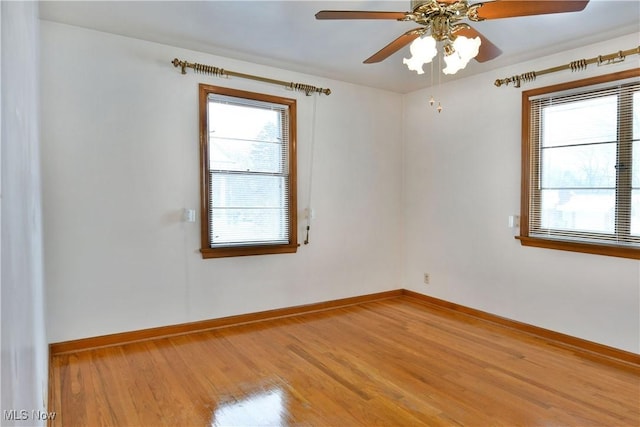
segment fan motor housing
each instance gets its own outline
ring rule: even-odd
[[[438,0],[411,0],[411,10],[415,12],[419,8],[424,5],[429,4],[438,3]],[[442,5],[446,7],[449,2],[446,2]]]
[[[411,10],[414,11],[420,6],[423,4],[431,2],[427,0],[411,0]]]

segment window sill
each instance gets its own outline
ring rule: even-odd
[[[288,244],[286,245],[275,245],[253,246],[242,246],[218,248],[204,248],[200,249],[203,259],[244,256],[274,254],[295,253],[297,252],[298,244]]]
[[[610,256],[634,259],[640,259],[640,248],[612,245],[583,243],[571,241],[567,241],[524,236],[516,236],[522,246],[526,246],[569,251],[576,252]]]

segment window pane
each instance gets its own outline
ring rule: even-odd
[[[223,244],[227,246],[231,244],[266,243],[271,243],[275,244],[288,242],[287,229],[285,220],[286,214],[284,209],[265,210],[243,209],[214,209],[211,215],[211,238],[212,246]]]
[[[523,171],[523,195],[522,208],[528,215],[522,217],[522,245],[634,258],[640,255],[640,84],[632,71],[622,71],[591,80],[586,79],[524,92],[522,96],[530,101],[524,105],[525,118],[523,122],[524,144],[528,149],[522,151]]]
[[[633,189],[632,192],[632,200],[631,223],[631,234],[636,236],[640,236],[640,189]]]
[[[542,188],[570,188],[583,187],[590,188],[615,187],[616,179],[616,143],[610,143],[604,144],[564,147],[542,148]]]
[[[279,208],[283,206],[286,199],[286,178],[282,176],[211,173],[211,208],[229,207],[236,208],[240,207],[247,208]]]
[[[615,229],[615,190],[588,190],[541,190],[541,227],[564,230],[597,232],[602,233],[613,233]]]
[[[209,132],[214,136],[222,138],[229,138],[278,142],[282,140],[280,121],[281,109],[272,109],[215,102],[209,102]]]
[[[202,180],[201,201],[206,211],[201,224],[208,232],[203,233],[201,250],[203,258],[214,258],[234,256],[292,253],[297,252],[296,176],[290,172],[296,170],[296,157],[295,136],[296,100],[282,97],[200,84],[201,174],[207,178]]]
[[[282,176],[211,173],[211,244],[239,244],[255,242],[263,242],[280,243],[288,241],[288,233],[287,178]]]
[[[633,95],[633,140],[640,140],[640,92],[635,92]]]
[[[632,158],[632,187],[640,189],[640,141],[633,141]]]
[[[549,106],[543,109],[543,124],[542,143],[544,147],[582,143],[604,142],[615,141],[617,134],[617,96],[607,96],[598,99],[584,100]]]
[[[640,236],[640,92],[635,92],[633,95],[633,117],[632,168],[632,196],[631,219],[631,235]]]
[[[285,149],[283,145],[282,129],[280,125],[282,110],[255,106],[238,105],[214,101],[210,101],[209,106],[209,168],[215,170],[250,171],[276,173],[282,173],[286,161],[284,157]]]
[[[265,142],[250,140],[229,139],[213,137],[210,142],[210,169],[215,170],[245,171],[275,173],[282,173],[284,168],[283,147],[282,143]]]

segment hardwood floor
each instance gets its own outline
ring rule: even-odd
[[[234,426],[281,425],[320,426],[456,426],[640,426],[640,366],[610,362],[581,355],[530,335],[438,307],[428,307],[408,297],[398,297],[319,312],[178,336],[52,356],[49,411],[57,412],[51,426]]]

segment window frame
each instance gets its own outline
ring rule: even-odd
[[[611,83],[640,76],[640,68],[636,68],[613,73],[529,90],[522,93],[521,174],[521,210],[520,235],[516,237],[523,246],[527,246],[576,252],[627,258],[640,259],[640,248],[622,244],[594,243],[546,238],[538,236],[530,236],[531,223],[533,219],[529,217],[531,197],[534,192],[530,185],[533,172],[538,180],[540,176],[540,167],[538,163],[535,171],[531,171],[531,153],[532,145],[538,142],[530,140],[530,97],[606,83]],[[618,207],[620,194],[616,190],[616,205]],[[620,138],[619,136],[617,146],[619,151]],[[617,178],[616,189],[620,186]],[[616,228],[620,224],[616,218]]]
[[[296,253],[298,248],[297,235],[297,146],[296,130],[297,126],[296,100],[289,98],[205,84],[199,84],[199,116],[200,162],[200,200],[201,246],[200,251],[204,259],[213,258],[273,254]],[[289,190],[288,194],[289,236],[289,243],[279,244],[258,244],[211,247],[210,236],[210,220],[209,213],[211,186],[209,167],[209,138],[208,115],[208,98],[210,94],[214,94],[247,99],[287,106],[289,119],[288,170],[289,170],[288,179]]]

